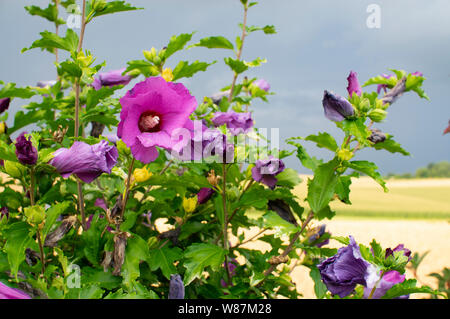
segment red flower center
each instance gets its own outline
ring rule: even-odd
[[[138,126],[141,132],[156,132],[160,131],[161,121],[161,116],[153,112],[149,111],[148,111],[141,114],[138,124]]]

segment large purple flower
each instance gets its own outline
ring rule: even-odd
[[[62,177],[66,178],[72,174],[74,174],[87,183],[91,182],[103,173],[110,173],[117,161],[118,156],[118,152],[115,146],[108,145],[107,141],[103,140],[95,145],[90,145],[83,142],[76,141],[69,149],[65,148],[61,148],[54,152],[54,158],[49,163],[60,173]]]
[[[0,282],[0,299],[30,299],[32,298],[20,290],[9,287]]]
[[[212,188],[204,187],[206,188],[201,188],[197,195],[198,204],[202,204],[207,202],[212,196],[214,194],[214,190]]]
[[[129,146],[134,157],[144,163],[148,163],[154,161],[158,156],[157,146],[170,150],[174,149],[178,151],[183,147],[177,134],[183,128],[187,129],[192,128],[193,124],[189,117],[196,107],[196,100],[181,83],[166,82],[162,77],[151,77],[137,84],[120,99],[122,107],[117,135]],[[177,135],[175,139],[173,135]]]
[[[26,132],[23,132],[17,137],[15,145],[16,146],[16,150],[15,152],[18,159],[20,163],[30,165],[35,165],[37,161],[38,157],[38,153],[36,148],[33,145],[31,141],[31,136],[28,137],[28,140],[25,136]]]
[[[1,98],[0,101],[0,113],[2,113],[8,109],[10,104],[11,100],[8,96],[7,98]]]
[[[336,94],[334,94],[325,90],[324,93],[323,101],[322,101],[324,109],[325,115],[328,119],[332,121],[339,122],[354,115],[354,109],[350,102],[346,99]]]
[[[353,292],[357,284],[366,285],[366,277],[369,266],[374,267],[371,264],[362,258],[359,247],[352,236],[350,236],[350,243],[348,246],[340,248],[336,254],[317,265],[324,283],[332,294],[338,295],[342,298]]]
[[[123,69],[115,70],[103,73],[99,73],[95,78],[92,84],[91,85],[95,88],[93,89],[98,90],[104,87],[110,87],[118,85],[126,85],[131,81],[132,77],[128,75],[122,75],[122,74],[125,70],[125,68],[121,68]]]
[[[357,77],[357,73],[353,71],[352,70],[347,78],[348,83],[347,90],[349,94],[350,97],[352,97],[353,93],[355,93],[359,96],[361,96],[362,92],[362,89],[360,85],[359,84]]]
[[[227,112],[216,112],[212,120],[213,124],[217,127],[222,126],[220,125],[226,124],[227,127],[232,135],[236,135],[248,132],[253,126],[253,121],[251,117],[251,112],[242,113],[238,113],[233,111],[229,111]]]
[[[275,158],[271,155],[269,157],[263,160],[257,160],[254,167],[252,169],[252,176],[255,181],[260,182],[266,185],[272,189],[274,189],[277,182],[277,178],[275,176],[280,173],[284,170],[285,166],[282,160]]]
[[[381,280],[380,279],[381,272],[378,268],[374,267],[370,267],[368,273],[366,277],[366,286],[364,290],[364,298],[368,298],[376,284],[375,290],[370,299],[378,299],[384,296],[388,290],[396,284],[401,283],[405,280],[405,275],[402,275],[398,272],[394,270],[389,271],[385,273]]]

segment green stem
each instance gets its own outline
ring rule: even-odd
[[[226,164],[225,161],[222,165],[223,174],[222,183],[222,195],[223,211],[224,215],[223,236],[223,246],[226,251],[228,251],[228,231],[227,233],[228,219],[227,207],[226,196],[226,175],[227,173]],[[225,268],[228,280],[228,284],[231,284],[231,276],[228,265],[228,253],[226,253],[225,256]]]
[[[121,218],[123,218],[125,210],[125,209],[129,195],[130,189],[131,177],[133,172],[133,168],[135,160],[134,157],[131,162],[129,167],[127,179],[126,183],[126,187],[125,194],[123,199],[121,215],[120,214]]]
[[[382,271],[381,276],[380,274],[380,278],[376,283],[372,289],[368,297],[368,299],[372,299],[373,295],[375,292],[377,287],[385,273],[385,271]]]
[[[44,277],[45,271],[45,255],[42,242],[41,235],[39,228],[39,224],[36,227],[36,236],[37,236],[40,253],[41,262],[42,268],[42,274]],[[35,206],[35,170],[33,166],[30,171],[30,180],[31,178],[30,185],[30,200],[31,206]]]

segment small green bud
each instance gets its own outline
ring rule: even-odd
[[[154,55],[153,53],[152,55],[152,52],[148,50],[143,50],[143,54],[146,59],[151,62],[153,61]]]
[[[159,66],[160,65],[162,61],[160,57],[159,56],[155,56],[153,59],[153,62],[154,64]]]
[[[351,159],[354,155],[350,150],[346,149],[340,149],[337,154],[339,159],[343,161],[347,161]]]
[[[359,107],[359,108],[362,112],[366,112],[369,111],[371,105],[370,104],[370,100],[366,98],[365,98],[360,102]]]
[[[117,148],[120,154],[123,154],[127,156],[131,154],[131,150],[127,146],[122,140],[120,140],[116,142],[116,144]]]
[[[34,206],[26,207],[24,210],[25,216],[27,217],[27,221],[31,224],[32,224],[36,225],[41,223],[45,218],[45,210],[42,206],[36,205]]]
[[[95,11],[99,12],[104,10],[107,4],[105,0],[93,0],[92,7]]]
[[[374,109],[368,114],[369,118],[375,122],[379,122],[383,121],[386,117],[387,116],[387,112],[381,109]]]
[[[147,242],[149,249],[156,249],[158,246],[158,241],[157,237],[153,236],[149,238]]]

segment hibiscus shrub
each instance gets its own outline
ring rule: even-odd
[[[370,79],[362,86],[377,85],[377,92],[363,92],[354,71],[348,77],[347,98],[325,90],[322,102],[325,114],[345,134],[341,144],[327,132],[287,139],[292,150],[281,150],[262,145],[267,138],[255,129],[250,108],[255,99],[270,100],[270,85],[265,80],[245,77],[244,72],[265,63],[263,58],[245,62],[241,57],[246,37],[255,32],[276,33],[274,26],[255,27],[246,24],[247,11],[257,3],[241,0],[245,19],[235,43],[222,36],[205,37],[190,45],[194,33],[184,33],[171,37],[164,49],[143,51],[143,60],[128,61],[121,70],[104,72],[105,62],[98,64],[90,51],[83,49],[83,38],[90,24],[104,15],[140,9],[121,1],[90,0],[82,2],[80,32],[67,28],[64,35],[45,30],[25,51],[38,48],[56,55],[56,79],[21,88],[12,83],[0,82],[0,152],[2,179],[0,198],[0,298],[253,298],[300,297],[289,274],[296,265],[309,266],[317,298],[396,298],[419,292],[439,294],[428,287],[416,287],[416,280],[406,280],[404,273],[411,252],[402,246],[384,250],[373,240],[370,248],[357,244],[354,238],[332,237],[318,221],[334,218],[329,203],[336,199],[350,205],[350,185],[361,173],[370,176],[387,191],[385,183],[373,162],[352,159],[356,152],[368,147],[408,155],[392,136],[372,127],[386,117],[388,107],[404,93],[412,91],[427,99],[421,87],[425,78],[418,72],[409,74],[400,70]],[[181,81],[207,69],[216,62],[182,61],[174,66],[169,59],[187,48],[225,49],[232,55],[223,60],[230,69],[231,84],[209,97],[195,98]],[[285,167],[283,159],[294,155],[315,175],[309,180],[307,198],[297,198],[293,190],[301,181],[296,171]],[[27,11],[48,20],[57,27],[64,23],[57,13],[74,7],[75,0],[50,2],[47,8],[28,6]],[[8,109],[12,99],[31,99],[16,115],[12,127],[7,127]],[[308,156],[303,142],[311,142],[330,151],[330,160]],[[271,247],[265,252],[244,245],[257,239]],[[338,250],[325,247],[331,239],[347,245]],[[251,226],[261,229],[255,237],[244,234]],[[134,81],[125,94],[117,92]],[[67,60],[59,61],[61,51],[66,53]],[[13,140],[13,133],[21,134]],[[113,133],[104,134],[106,128]]]

